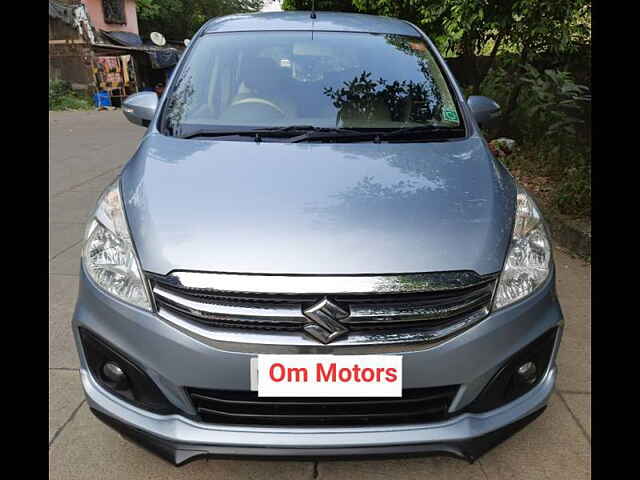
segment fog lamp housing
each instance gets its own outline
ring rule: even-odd
[[[129,389],[130,386],[126,375],[121,367],[117,363],[112,361],[108,361],[103,365],[101,373],[102,373],[103,380],[113,385],[114,390],[124,390]]]
[[[504,405],[528,392],[540,382],[548,368],[552,355],[558,331],[558,327],[554,327],[539,337],[507,360],[485,387],[477,398],[465,410],[470,412],[477,413],[489,411]]]
[[[537,379],[537,369],[535,363],[531,361],[527,361],[517,368],[517,372],[519,380],[527,384],[533,384]]]
[[[106,342],[84,328],[79,328],[81,341],[88,367],[93,378],[104,388],[111,393],[143,409],[162,414],[176,413],[177,409],[171,404],[153,381],[141,368],[119,351]]]

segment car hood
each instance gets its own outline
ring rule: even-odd
[[[122,172],[122,194],[131,233],[144,270],[161,274],[176,270],[279,274],[368,274],[471,270],[483,275],[501,270],[511,234],[516,196],[514,180],[491,155],[481,137],[431,143],[359,143],[329,144],[238,141],[188,140],[152,134],[145,137],[135,155]]]

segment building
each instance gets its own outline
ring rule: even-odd
[[[139,34],[136,7],[136,0],[80,0],[85,7],[94,27],[99,30],[131,32],[132,33]]]
[[[85,90],[89,92],[106,91],[116,105],[127,95],[145,89],[150,89],[157,83],[166,80],[169,71],[177,62],[181,52],[178,48],[154,45],[150,40],[144,41],[139,35],[136,7],[136,0],[49,0],[49,78],[68,81],[74,90]]]

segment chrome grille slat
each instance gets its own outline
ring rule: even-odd
[[[464,303],[447,305],[439,307],[427,306],[398,307],[380,306],[357,306],[351,308],[351,316],[341,322],[349,326],[353,324],[370,323],[398,323],[418,321],[422,321],[441,320],[455,316],[483,306],[491,299],[491,292]]]
[[[157,300],[183,312],[206,319],[212,319],[234,321],[248,321],[277,323],[286,322],[298,324],[308,323],[306,317],[302,314],[300,303],[293,306],[284,306],[259,303],[252,306],[241,306],[220,302],[207,301],[199,302],[183,297],[156,285],[153,290]],[[461,314],[474,308],[484,305],[490,298],[492,292],[488,291],[481,295],[477,296],[466,302],[436,306],[413,305],[407,306],[390,304],[356,304],[351,307],[351,315],[341,322],[348,325],[354,324],[384,322],[385,323],[435,320],[439,320]]]
[[[465,288],[482,282],[483,278],[473,271],[420,273],[382,275],[265,275],[177,271],[169,276],[168,282],[177,287],[194,290],[213,290],[219,292],[226,292],[264,294],[311,294],[318,295],[404,293],[417,292],[433,292]]]
[[[347,333],[345,339],[335,344],[355,343],[395,343],[402,338],[427,341],[443,338],[475,324],[488,314],[497,276],[482,277],[462,271],[458,279],[449,271],[448,275],[436,274],[438,281],[433,281],[429,274],[409,275],[409,280],[395,274],[391,282],[370,281],[360,281],[360,290],[367,290],[362,285],[386,285],[380,292],[345,292],[345,285],[334,285],[331,290],[343,292],[330,295],[330,300],[350,314],[335,324]],[[177,281],[175,275],[163,276],[149,274],[159,315],[174,323],[179,316],[182,328],[195,321],[194,332],[201,336],[204,331],[196,323],[225,334],[231,338],[238,338],[234,330],[261,332],[266,337],[272,336],[279,331],[287,334],[284,344],[289,344],[297,334],[304,339],[309,328],[316,328],[315,319],[310,319],[310,308],[325,296],[324,292],[308,293],[309,285],[329,285],[313,277],[313,283],[304,286],[306,277],[299,277],[301,292],[291,292],[291,283],[287,282],[281,294],[265,284],[256,292],[221,290],[214,288],[195,288],[183,286],[184,276]],[[388,285],[405,282],[410,286],[407,292],[389,290]],[[435,291],[417,291],[417,277],[423,286],[435,285]],[[347,285],[353,286],[352,279],[345,276]],[[451,289],[443,289],[445,277]],[[216,274],[217,286],[223,274]],[[265,338],[257,343],[266,344],[270,341]],[[230,283],[239,287],[237,278]],[[329,277],[335,282],[340,277]],[[254,278],[249,284],[256,286]]]
[[[154,286],[153,291],[156,296],[161,302],[168,300],[173,307],[199,317],[221,319],[237,321],[277,322],[288,322],[302,324],[306,323],[306,318],[302,315],[301,308],[276,306],[272,307],[259,304],[251,307],[219,303],[199,302],[182,297],[158,286]]]

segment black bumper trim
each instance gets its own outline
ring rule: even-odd
[[[324,460],[341,459],[381,458],[440,455],[450,456],[466,460],[472,463],[488,451],[511,436],[539,416],[547,408],[544,407],[506,426],[478,437],[467,440],[446,442],[368,447],[322,448],[284,448],[262,447],[240,447],[174,443],[138,429],[95,409],[91,409],[95,416],[130,440],[135,442],[176,466],[180,466],[200,457],[233,458],[238,456],[263,459],[281,460],[285,459],[320,458]]]

